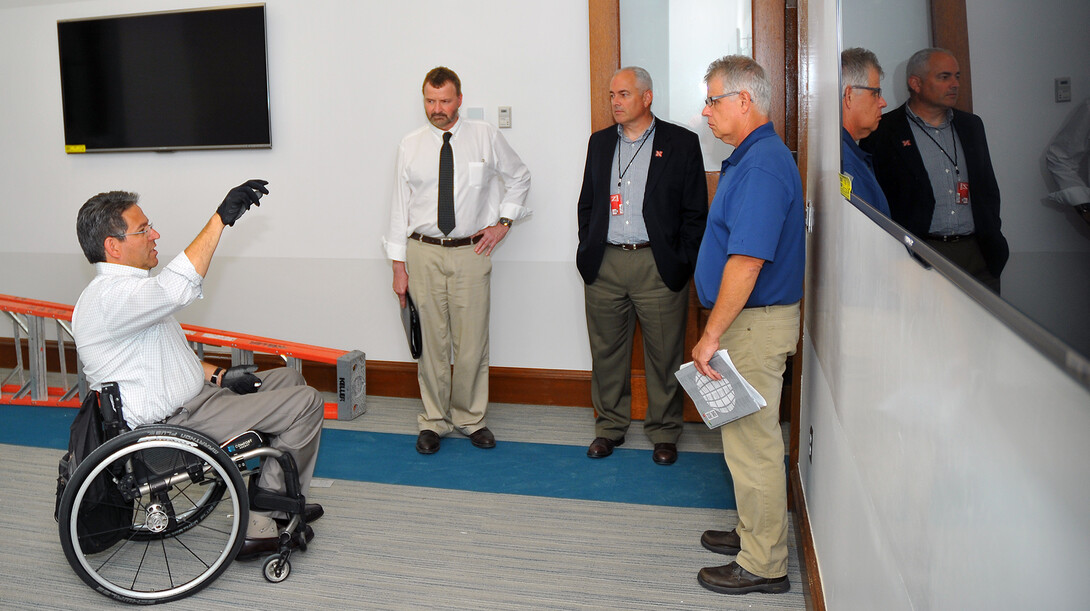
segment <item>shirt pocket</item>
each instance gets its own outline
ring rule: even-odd
[[[468,183],[470,187],[479,188],[483,186],[487,180],[488,170],[485,161],[472,161],[468,163]]]

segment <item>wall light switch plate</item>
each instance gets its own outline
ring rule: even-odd
[[[499,108],[499,113],[498,128],[512,128],[511,107],[507,106],[503,106]]]
[[[1070,77],[1060,77],[1055,79],[1055,100],[1057,103],[1064,102],[1070,102],[1072,98],[1071,87],[1071,81]]]

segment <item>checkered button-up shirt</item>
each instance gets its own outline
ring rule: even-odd
[[[119,384],[125,417],[130,426],[159,422],[172,415],[179,407],[199,393],[204,383],[202,364],[188,344],[183,331],[173,314],[202,296],[202,279],[185,254],[181,252],[154,278],[145,270],[120,264],[96,263],[96,276],[81,294],[73,312],[73,335],[91,390],[100,390],[104,383],[113,381]]]

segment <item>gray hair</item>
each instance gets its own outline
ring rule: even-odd
[[[768,114],[771,101],[771,85],[764,70],[756,61],[749,57],[740,55],[723,56],[710,64],[704,79],[706,83],[716,77],[720,78],[725,92],[734,91],[747,91],[757,109],[763,114]]]
[[[947,49],[939,48],[925,48],[913,54],[908,61],[906,68],[906,81],[913,76],[921,78],[926,78],[931,57],[938,53],[949,55],[953,58],[953,53]]]
[[[77,236],[81,247],[89,263],[106,262],[104,242],[107,237],[115,237],[123,241],[128,224],[123,217],[123,213],[138,202],[139,194],[121,191],[112,191],[92,196],[79,210],[76,223]]]
[[[629,66],[618,69],[612,76],[615,77],[622,72],[627,71],[633,72],[636,80],[637,85],[641,91],[653,91],[653,84],[651,76],[644,68],[636,66]]]
[[[863,87],[868,86],[868,73],[871,67],[876,70],[880,78],[885,75],[875,54],[871,51],[863,48],[853,47],[843,51],[841,55],[841,71],[842,87],[850,86]]]

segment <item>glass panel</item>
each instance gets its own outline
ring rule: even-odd
[[[1072,193],[1090,199],[1090,188],[1080,191],[1076,182],[1064,183],[1047,157],[1050,147],[1066,138],[1077,142],[1078,155],[1071,177],[1084,185],[1088,182],[1087,153],[1090,149],[1090,118],[1083,133],[1077,134],[1080,114],[1090,117],[1090,67],[1084,59],[1090,54],[1090,37],[1085,26],[1090,18],[1090,6],[1083,0],[1055,0],[1029,4],[1013,0],[965,0],[972,71],[973,110],[984,122],[990,156],[1001,194],[1002,231],[1010,246],[1010,257],[1001,276],[1001,297],[1084,356],[1090,356],[1090,326],[1084,322],[1090,309],[1090,212],[1083,214],[1074,201],[1066,200],[1059,192],[1074,185]],[[890,111],[907,102],[906,63],[914,51],[930,46],[930,0],[841,0],[839,8],[841,49],[859,46],[875,52],[886,74],[880,83]]]
[[[620,32],[621,66],[642,66],[652,75],[654,96],[652,109],[657,117],[685,126],[699,135],[706,169],[718,172],[722,162],[734,149],[713,137],[702,115],[706,90],[703,79],[708,65],[717,58],[731,54],[752,55],[752,21],[751,0],[620,0]]]

